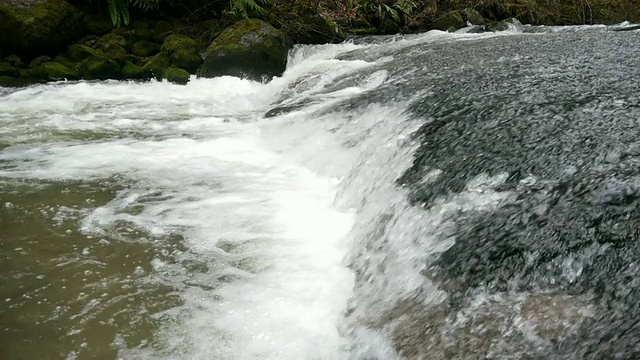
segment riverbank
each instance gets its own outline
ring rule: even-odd
[[[430,1],[379,0],[375,1],[293,1],[287,0],[261,1],[259,8],[237,8],[242,1],[231,2],[228,10],[222,0],[201,4],[196,0],[180,8],[170,2],[162,3],[146,12],[133,8],[127,10],[126,21],[130,24],[116,27],[108,9],[103,9],[99,5],[65,0],[0,0],[0,31],[4,34],[0,48],[0,86],[20,86],[38,82],[85,79],[90,80],[118,79],[143,81],[155,78],[181,84],[187,83],[191,75],[210,77],[225,75],[244,76],[260,80],[281,74],[286,64],[286,54],[293,44],[319,44],[340,42],[351,36],[425,32],[431,30],[454,31],[469,25],[476,25],[475,32],[508,30],[507,23],[516,19],[524,24],[541,25],[614,24],[624,21],[640,22],[640,0],[537,1],[531,0],[492,0],[479,2],[470,0]]]

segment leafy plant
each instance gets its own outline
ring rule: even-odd
[[[256,14],[263,15],[267,12],[264,7],[270,5],[270,0],[231,0],[230,3],[231,11],[230,9],[230,14],[236,17],[240,17],[244,19],[248,19],[251,12]]]

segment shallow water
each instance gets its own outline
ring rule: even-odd
[[[186,87],[166,83],[102,82],[58,83],[0,91],[0,357],[4,359],[60,358],[65,359],[364,359],[567,358],[603,354],[615,347],[619,358],[632,358],[638,349],[633,332],[620,333],[639,318],[632,308],[636,277],[633,257],[621,257],[612,265],[589,269],[609,249],[634,254],[636,234],[618,224],[623,219],[635,225],[637,124],[640,119],[640,31],[617,32],[598,26],[574,28],[516,28],[501,34],[431,33],[401,37],[382,37],[335,45],[299,47],[292,51],[286,74],[265,84],[235,78],[193,79]],[[546,226],[565,227],[579,234],[585,222],[570,215],[604,207],[607,227],[627,240],[620,242],[610,236],[568,247]],[[626,188],[625,210],[591,200],[591,192],[557,198],[558,182],[567,179],[609,199]],[[632,296],[605,301],[609,292],[584,276],[605,276]],[[532,243],[517,260],[494,248],[510,249],[524,241]],[[517,216],[532,213],[546,221],[522,223]],[[562,245],[559,253],[547,245],[546,240]],[[549,260],[536,252],[541,249],[553,254]],[[625,340],[606,342],[608,335]],[[522,268],[528,258],[534,266]]]

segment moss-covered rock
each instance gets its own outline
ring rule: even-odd
[[[166,68],[163,73],[162,78],[170,82],[180,84],[185,84],[189,82],[190,74],[186,70],[174,67]]]
[[[0,76],[0,87],[23,87],[31,85],[36,83],[43,82],[39,80],[31,78],[20,78],[9,76]]]
[[[461,13],[458,11],[452,11],[442,15],[434,20],[431,27],[438,30],[447,31],[456,30],[462,28],[466,25]]]
[[[132,38],[126,33],[122,34],[118,34],[116,29],[114,32],[105,35],[100,38],[95,44],[95,48],[100,50],[104,52],[112,48],[117,48],[128,49],[133,43]]]
[[[93,35],[98,35],[98,36],[106,34],[113,30],[113,24],[111,20],[106,16],[92,15],[87,15],[83,17],[83,23],[87,33]]]
[[[184,69],[194,73],[202,63],[202,59],[199,54],[200,44],[195,40],[183,35],[172,34],[166,38],[162,46],[162,51],[168,53],[171,59],[171,66]]]
[[[151,71],[147,69],[147,70],[129,61],[127,61],[124,65],[121,70],[121,74],[123,79],[143,80],[147,80],[152,79],[153,75]]]
[[[17,69],[6,62],[1,62],[0,65],[0,76],[18,76],[18,71]]]
[[[143,70],[150,73],[158,79],[161,79],[165,70],[165,69],[169,68],[171,64],[171,60],[169,55],[165,52],[160,52],[152,58],[143,66]]]
[[[482,15],[476,10],[467,8],[461,11],[462,17],[463,15],[463,20],[472,24],[473,25],[485,25],[486,22]]]
[[[25,55],[32,55],[52,52],[63,48],[81,36],[82,29],[81,13],[73,6],[64,0],[39,0],[29,7],[11,7],[0,1],[0,32],[2,40],[0,42],[0,52],[10,53],[14,52]]]
[[[58,63],[54,62],[46,62],[34,68],[31,73],[33,77],[44,80],[52,81],[53,80],[77,80],[79,76],[78,72],[68,67]]]
[[[100,80],[113,79],[119,79],[121,75],[119,64],[113,60],[103,56],[99,55],[90,57],[82,61],[78,67],[78,71],[81,77],[88,80],[92,80],[96,79]]]
[[[285,34],[261,20],[245,20],[237,23],[228,28],[214,40],[207,50],[205,61],[200,71],[199,75],[203,77],[213,77],[227,75],[245,77],[256,80],[261,80],[265,77],[271,77],[281,75],[286,67],[287,56],[291,43]]]
[[[51,61],[51,58],[47,56],[43,55],[35,58],[29,63],[28,67],[31,69],[32,69],[42,64],[42,63]]]
[[[98,52],[94,49],[88,46],[79,44],[74,44],[69,47],[67,54],[70,59],[77,62],[80,62],[90,57],[98,55]]]
[[[68,58],[64,56],[60,55],[57,55],[52,61],[63,65],[67,67],[72,69],[75,67],[76,63]]]
[[[290,2],[278,6],[273,10],[267,18],[268,22],[275,25],[280,28],[296,43],[303,44],[314,44],[337,43],[345,40],[345,35],[334,21],[318,12],[315,7],[311,7],[301,2]]]
[[[131,49],[131,53],[136,56],[145,57],[151,56],[157,54],[160,50],[161,46],[159,44],[149,41],[145,40],[141,40],[133,44]]]
[[[12,66],[17,68],[21,68],[25,67],[25,65],[21,58],[17,55],[16,54],[12,54],[7,57],[7,62]]]

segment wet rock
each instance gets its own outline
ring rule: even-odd
[[[156,43],[149,41],[145,40],[141,40],[133,44],[131,51],[132,54],[137,56],[144,57],[152,56],[160,52],[160,46]]]
[[[69,49],[67,53],[68,57],[73,61],[80,62],[90,57],[97,56],[100,54],[96,50],[88,46],[79,44],[73,44]]]
[[[128,52],[127,50],[132,44],[133,40],[125,34],[124,36],[115,32],[115,31],[104,36],[97,41],[94,47],[107,57],[115,61],[120,64],[124,64],[127,59]]]
[[[46,62],[32,69],[31,73],[33,77],[40,79],[49,81],[62,80],[76,80],[80,78],[78,72],[68,67],[58,63],[54,62]]]
[[[282,5],[273,11],[271,17],[267,20],[286,33],[295,43],[302,44],[316,44],[337,43],[345,40],[345,35],[338,25],[329,18],[320,13],[314,8],[305,5],[298,2],[291,3]],[[368,23],[366,27],[371,27]]]
[[[213,77],[227,75],[243,77],[260,81],[265,77],[269,78],[280,75],[285,71],[288,52],[291,43],[283,32],[260,20],[243,20],[226,29],[207,49],[205,61],[199,73],[201,77]]]
[[[462,15],[459,11],[451,11],[439,17],[434,20],[431,26],[434,29],[445,31],[454,31],[464,27],[466,24],[464,19]]]
[[[190,73],[183,69],[170,67],[165,69],[162,75],[162,78],[170,82],[178,84],[188,84],[190,77]]]
[[[43,55],[44,56],[39,56],[35,58],[30,62],[28,67],[31,69],[35,68],[36,67],[45,62],[47,62],[51,61],[51,58]]]
[[[1,64],[0,62],[0,76],[18,76],[18,71],[17,69],[6,62],[2,62]]]
[[[25,67],[25,65],[19,56],[15,54],[12,54],[7,57],[7,62],[12,66],[17,68],[21,68]]]
[[[37,79],[25,78],[20,78],[9,76],[0,76],[0,87],[23,87],[31,85],[37,83],[42,82],[38,80]]]
[[[184,69],[194,73],[202,63],[202,59],[199,54],[200,44],[195,40],[183,35],[172,34],[166,38],[162,46],[162,51],[168,53],[171,59],[171,66]]]
[[[94,80],[119,79],[121,75],[120,67],[117,62],[104,56],[92,56],[82,61],[78,68],[78,72],[83,79],[90,80]]]
[[[157,78],[161,79],[165,70],[170,67],[171,63],[171,59],[169,55],[165,52],[161,52],[152,58],[143,66],[143,70],[150,73]]]
[[[153,73],[148,69],[143,69],[143,67],[136,65],[129,61],[126,61],[121,70],[122,78],[125,79],[144,80],[148,80],[153,77]]]
[[[487,22],[485,20],[480,13],[476,10],[467,8],[461,11],[464,20],[472,24],[473,25],[483,25]]]
[[[0,34],[2,34],[2,41],[0,41],[0,52],[15,53],[26,55],[32,55],[52,52],[65,47],[81,35],[82,29],[81,13],[73,6],[64,0],[43,0],[34,2],[30,5],[25,7],[10,6],[6,3],[0,3]]]

